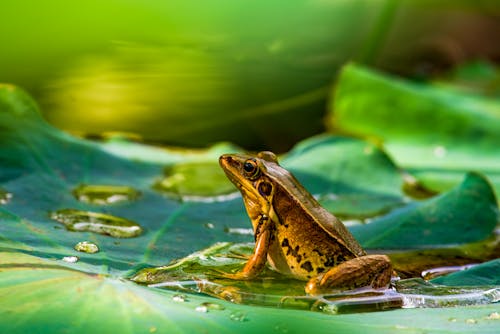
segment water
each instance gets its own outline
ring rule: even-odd
[[[500,288],[479,286],[452,287],[437,285],[420,278],[402,279],[394,279],[390,288],[384,289],[363,288],[349,291],[339,291],[317,296],[307,295],[304,291],[305,282],[288,278],[267,268],[256,278],[249,281],[238,281],[224,278],[222,273],[231,273],[241,270],[253,249],[253,244],[218,243],[210,247],[192,254],[167,266],[143,269],[131,279],[151,287],[169,289],[189,293],[204,294],[234,303],[320,312],[330,314],[340,314],[379,311],[402,308],[434,308],[488,304],[500,301]]]
[[[93,243],[86,241],[81,241],[83,242],[78,242],[74,247],[74,249],[80,252],[91,253],[91,254],[96,253],[100,250],[99,249],[97,245]]]
[[[70,263],[75,263],[79,261],[79,257],[75,256],[66,256],[61,259],[64,261]]]
[[[230,314],[230,319],[237,322],[243,322],[248,321],[248,319],[246,315],[246,313],[239,311],[235,311],[231,313]]]
[[[425,280],[430,280],[434,278],[458,271],[466,270],[475,266],[477,264],[467,264],[469,265],[457,266],[452,266],[438,267],[423,271],[421,275]]]
[[[224,229],[225,232],[230,234],[243,235],[254,235],[254,232],[252,228],[239,228],[229,227]]]
[[[222,305],[217,303],[209,302],[205,302],[200,305],[204,307],[208,310],[215,310],[220,311],[225,310],[225,307]]]
[[[78,201],[98,205],[106,205],[136,200],[140,196],[140,192],[131,187],[126,186],[108,185],[93,185],[81,184],[73,190],[73,194]]]
[[[72,231],[87,231],[119,238],[126,238],[135,237],[141,234],[143,230],[140,225],[132,221],[111,215],[96,212],[75,210],[76,209],[63,209],[51,213],[49,217],[65,225],[66,229]]]
[[[0,189],[0,204],[7,204],[11,199],[12,198],[12,194],[1,188]]]
[[[402,295],[403,301],[402,307],[407,308],[431,308],[476,305],[488,304],[500,301],[500,287],[477,287],[471,286],[455,287],[436,285],[419,278],[412,278],[397,282],[396,289]]]
[[[178,302],[186,302],[187,300],[187,296],[184,294],[177,294],[172,297],[172,299],[173,301]]]
[[[492,312],[491,315],[490,313],[486,319],[491,320],[500,320],[500,313],[496,312]]]
[[[195,309],[197,312],[206,313],[208,312],[208,308],[206,306],[202,305],[198,306]]]

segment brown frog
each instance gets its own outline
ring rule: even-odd
[[[308,191],[303,188],[293,175],[279,165],[273,152],[263,151],[254,156],[235,154],[222,155],[219,160],[220,164],[227,176],[241,192],[247,212],[252,222],[256,243],[254,252],[240,273],[223,275],[231,279],[246,280],[254,278],[261,272],[267,261],[276,271],[300,280],[308,280],[305,289],[308,294],[319,294],[338,289],[350,289],[366,286],[380,288],[389,284],[392,272],[392,264],[386,255],[368,255],[340,220],[323,208]]]

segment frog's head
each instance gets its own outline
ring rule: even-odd
[[[219,163],[229,179],[241,192],[250,216],[252,208],[256,210],[265,206],[269,205],[274,191],[273,172],[279,166],[275,154],[268,151],[263,151],[254,156],[238,154],[228,154],[222,155],[219,159]]]

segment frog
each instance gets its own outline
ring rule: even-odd
[[[228,178],[240,192],[248,215],[251,221],[255,240],[255,248],[242,269],[235,273],[223,273],[225,278],[236,280],[251,280],[257,277],[268,264],[274,270],[283,275],[306,282],[304,291],[310,295],[318,295],[341,290],[349,290],[366,287],[377,289],[388,287],[394,273],[390,259],[387,255],[372,254],[368,255],[340,219],[324,208],[320,204],[299,182],[291,173],[280,165],[275,154],[269,151],[262,151],[255,155],[243,154],[222,154],[218,162]]]

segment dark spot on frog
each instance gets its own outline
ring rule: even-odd
[[[302,261],[302,257],[305,256],[305,252],[303,256],[299,254],[300,248],[301,247],[297,245],[294,249],[291,245],[286,237],[282,242],[281,244],[282,248],[287,248],[286,252],[286,256],[291,256],[295,258],[297,262],[298,263],[300,263]]]
[[[316,252],[319,256],[323,256],[323,254],[320,250],[316,249],[313,249],[313,252]]]
[[[318,274],[324,272],[325,270],[326,269],[322,267],[318,267],[316,270]]]
[[[347,260],[343,255],[339,253],[339,255],[338,253],[335,257],[336,262],[339,263],[345,262]]]
[[[290,227],[289,226],[289,225],[284,223],[282,219],[278,219],[278,221],[280,225],[285,227],[286,228]]]
[[[262,214],[260,217],[258,224],[255,231],[254,236],[254,237],[256,241],[261,232],[262,225],[269,219],[266,215]]]
[[[336,255],[332,255],[334,256],[327,256],[326,259],[323,264],[324,264],[325,268],[326,266],[327,268],[336,266],[339,262],[338,261],[338,256]]]
[[[281,245],[284,249],[284,247],[289,247],[289,242],[287,238],[286,238],[282,241]]]
[[[301,268],[302,268],[308,272],[312,272],[313,270],[313,269],[312,265],[310,261],[308,261],[304,262],[301,266]]]

